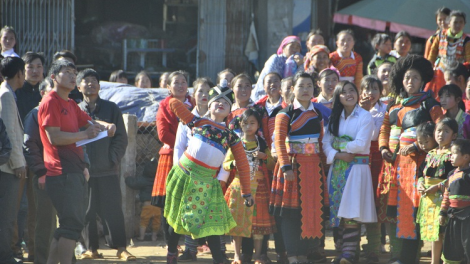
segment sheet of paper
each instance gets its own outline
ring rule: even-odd
[[[89,139],[81,140],[77,142],[76,141],[76,146],[79,147],[83,145],[85,145],[92,142],[99,140],[108,136],[108,132],[106,129],[105,131],[101,131],[95,138]]]

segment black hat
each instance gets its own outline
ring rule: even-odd
[[[231,106],[234,102],[234,95],[233,91],[229,88],[228,87],[214,86],[209,92],[209,98],[208,105],[209,105],[216,100],[222,98],[229,102],[229,103]]]

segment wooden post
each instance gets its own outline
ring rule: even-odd
[[[134,237],[135,201],[135,191],[127,187],[125,183],[125,177],[135,177],[136,171],[136,147],[137,125],[137,116],[128,114],[123,114],[123,118],[127,133],[128,141],[128,145],[124,156],[121,161],[120,179],[120,183],[122,196],[122,209],[124,214],[124,218],[126,230],[126,235],[127,239]]]

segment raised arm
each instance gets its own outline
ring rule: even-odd
[[[250,170],[248,161],[241,141],[237,141],[239,142],[235,144],[230,147],[236,162],[236,165],[239,176],[241,187],[242,196],[243,195],[247,195],[251,194],[250,181]]]
[[[188,110],[184,104],[184,103],[177,99],[173,98],[169,100],[169,103],[171,111],[175,113],[180,120],[185,124],[187,124],[194,120],[195,116],[195,115]]]

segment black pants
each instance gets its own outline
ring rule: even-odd
[[[220,240],[220,236],[208,236],[210,237],[206,237],[212,256],[214,263],[222,263],[224,262],[224,258],[221,251]],[[179,240],[181,235],[174,232],[174,230],[171,226],[167,225],[167,221],[164,222],[168,228],[166,233],[167,237],[168,248],[168,252],[175,254],[177,253],[177,248]]]
[[[57,212],[59,220],[59,226],[54,233],[54,238],[58,240],[62,237],[73,240],[78,241],[81,233],[85,225],[85,218],[88,195],[88,188],[86,180],[83,173],[69,173],[56,176],[46,176],[46,190]]]
[[[99,215],[103,223],[103,227],[106,228],[109,235],[109,239],[110,247],[116,249],[120,247],[126,247],[126,239],[124,219],[122,207],[121,193],[119,179],[117,175],[109,175],[111,176],[95,177],[90,177],[89,184],[89,207],[86,214],[86,226],[85,243],[87,248],[93,251],[99,249],[99,239],[96,218],[97,214]]]
[[[242,248],[241,246],[242,254],[245,256],[251,256],[253,255],[254,245],[254,241],[252,237],[243,237],[242,240]],[[264,235],[263,238],[262,246],[260,255],[267,255],[268,246],[268,242],[270,237],[270,235]]]
[[[301,239],[301,222],[300,218],[294,217],[282,217],[282,232],[287,253],[287,257],[298,256],[307,256],[311,241],[307,239]]]
[[[417,238],[415,239],[402,239],[402,250],[400,256],[400,261],[404,264],[412,264],[417,263],[418,258],[418,254],[420,253],[421,242],[420,235],[420,230],[419,225],[416,225]]]
[[[448,261],[460,261],[465,260],[464,264],[465,263],[470,263],[470,208],[466,208],[462,209],[451,209],[448,211],[456,214],[454,215],[465,215],[464,217],[456,216],[449,218],[449,221],[446,227],[444,243],[443,252],[443,258]]]
[[[284,243],[282,232],[282,217],[279,216],[275,216],[275,217],[277,232],[272,235],[274,235],[275,249],[276,253],[281,255],[285,253],[286,251],[286,249]]]
[[[16,210],[16,206],[19,184],[19,179],[15,175],[4,172],[0,172],[0,263],[6,263],[13,258],[13,252],[11,246],[12,237],[14,224],[16,220],[17,213]]]
[[[53,234],[56,228],[56,218],[57,214],[48,195],[46,191],[39,189],[38,182],[39,177],[35,176],[33,178],[33,188],[36,207],[40,210],[36,210],[36,222],[34,238],[35,242],[34,247],[35,256],[34,263],[37,264],[46,264],[48,259],[49,249],[50,244],[53,237]]]

